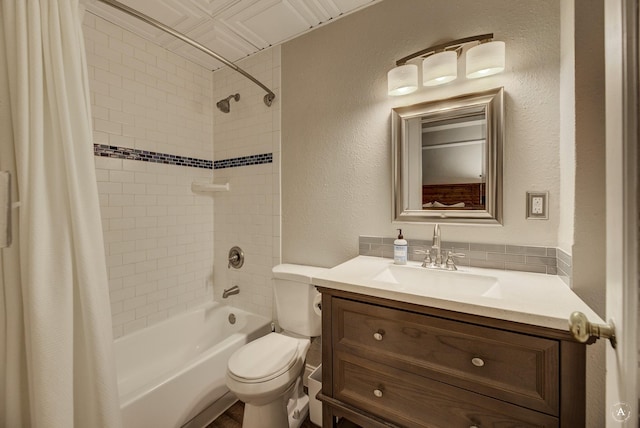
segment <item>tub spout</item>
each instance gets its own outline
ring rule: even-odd
[[[226,298],[232,295],[239,294],[240,292],[240,290],[238,286],[236,285],[228,289],[223,289],[223,293],[221,297]]]

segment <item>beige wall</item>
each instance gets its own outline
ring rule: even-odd
[[[393,236],[395,227],[403,227],[405,237],[430,239],[433,225],[399,225],[391,223],[391,187],[390,108],[503,86],[506,93],[506,126],[504,184],[504,223],[503,227],[443,226],[442,231],[444,240],[556,246],[559,217],[559,113],[560,13],[558,1],[486,0],[481,2],[420,0],[391,1],[387,0],[286,43],[282,51],[282,223],[283,261],[330,266],[357,255],[359,235]],[[400,57],[441,42],[491,32],[506,43],[507,68],[504,73],[479,80],[468,80],[462,77],[448,85],[419,91],[409,96],[393,98],[386,95],[386,73]],[[526,221],[525,216],[525,194],[527,190],[550,191],[550,219],[546,221]],[[461,57],[459,76],[464,74],[464,61]]]

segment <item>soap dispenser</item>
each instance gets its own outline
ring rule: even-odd
[[[399,265],[403,265],[407,263],[408,248],[407,241],[403,237],[402,233],[402,229],[396,229],[400,232],[396,240],[394,240],[394,263]]]

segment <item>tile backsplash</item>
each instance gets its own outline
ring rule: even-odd
[[[455,259],[458,266],[465,266],[530,272],[555,275],[559,275],[566,282],[570,285],[571,256],[556,248],[502,244],[453,242],[443,241],[441,247],[443,252],[450,251],[464,255]],[[359,236],[359,255],[393,258],[393,243],[396,238],[365,236]],[[409,260],[422,261],[425,256],[419,252],[432,248],[432,240],[423,240],[407,239],[408,243]]]

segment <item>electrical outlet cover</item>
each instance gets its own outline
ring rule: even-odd
[[[526,207],[527,219],[540,219],[544,220],[548,219],[548,192],[527,192]]]

